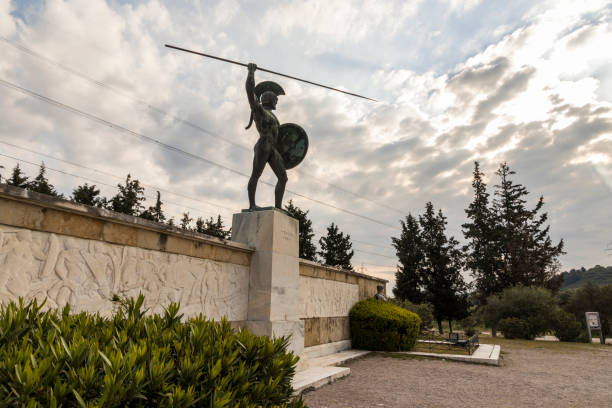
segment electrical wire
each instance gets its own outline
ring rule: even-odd
[[[382,257],[395,260],[398,258],[390,256],[389,256],[372,252],[359,249],[352,249],[356,252],[359,252],[364,253],[370,255]]]
[[[251,151],[252,149],[244,145],[237,143],[230,139],[208,130],[190,121],[170,113],[134,96],[127,92],[98,80],[92,78],[82,73],[43,55],[23,45],[0,35],[0,39],[9,45],[31,56],[41,59],[49,64],[57,67],[95,85],[116,93],[142,105],[153,111],[168,117],[177,122],[190,127],[203,133],[246,151]],[[398,209],[363,196],[353,192],[345,188],[317,177],[310,175],[299,169],[293,170],[300,175],[314,180],[321,183],[358,198],[393,211],[403,215],[405,212]]]
[[[62,159],[51,155],[36,151],[7,142],[0,140],[0,144],[2,144],[44,157],[84,169],[121,180],[124,180],[124,177],[83,165],[75,162]],[[169,194],[192,200],[198,202],[210,205],[216,208],[222,208],[234,212],[239,212],[239,210],[201,199],[197,199],[186,195],[168,190],[150,184],[140,183],[144,187],[149,188]]]
[[[0,140],[0,144],[4,145],[54,160],[106,176],[115,178],[119,180],[124,180],[124,177],[120,176],[78,163],[59,158],[55,156],[44,153],[17,145],[6,141]],[[233,212],[239,212],[239,210],[208,201],[195,198],[176,192],[160,188],[160,187],[144,183],[141,183],[141,186],[185,198],[215,207],[220,207]],[[387,247],[364,241],[352,240],[352,242],[362,243],[363,244],[388,249]],[[393,257],[387,256],[358,249],[355,249],[355,251],[361,252],[377,256],[381,256],[391,259],[396,259]],[[316,232],[320,235],[324,235],[318,229]],[[104,184],[108,186],[115,187],[108,184]],[[185,207],[185,208],[195,209],[191,207]]]
[[[45,169],[51,171],[59,173],[91,182],[97,185],[103,185],[109,187],[116,188],[117,186],[106,183],[101,181],[78,175],[62,170],[57,169],[46,166],[45,165]],[[7,158],[12,159],[20,163],[23,163],[38,167],[39,163],[35,163],[19,158],[2,153],[0,155]],[[186,208],[204,213],[208,212],[201,209],[192,207],[165,200],[162,202],[165,204],[170,204],[182,208]],[[154,197],[150,195],[146,195],[144,196],[150,199],[156,200],[156,196]]]
[[[0,84],[4,86],[40,100],[103,125],[104,125],[144,141],[169,150],[187,157],[194,160],[200,161],[246,178],[250,178],[250,175],[213,161],[202,156],[191,153],[148,136],[131,130],[122,126],[83,111],[63,103],[2,79],[0,79]],[[287,189],[286,192],[293,195],[348,214],[387,227],[397,230],[397,227],[387,223],[359,213],[336,206],[291,190]],[[273,187],[274,184],[259,179],[260,183]]]

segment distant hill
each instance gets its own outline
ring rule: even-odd
[[[612,284],[612,266],[605,267],[597,265],[587,270],[586,268],[573,269],[568,272],[564,272],[560,275],[563,277],[563,282],[561,290],[574,289],[582,286],[589,282],[598,285]]]

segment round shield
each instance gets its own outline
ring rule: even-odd
[[[298,165],[304,158],[307,152],[309,144],[307,135],[304,129],[298,125],[293,123],[287,123],[280,125],[278,136],[278,150],[284,161],[285,167],[286,169],[290,169]]]

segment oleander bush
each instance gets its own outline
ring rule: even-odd
[[[515,317],[509,317],[500,320],[498,324],[498,328],[503,334],[505,338],[510,339],[532,339],[536,336],[531,333],[529,324],[526,320]]]
[[[434,317],[433,313],[434,309],[433,305],[429,303],[421,303],[419,304],[413,303],[408,300],[390,299],[391,302],[396,305],[414,313],[418,315],[421,320],[421,330],[430,329],[433,327]]]
[[[291,382],[298,358],[287,350],[288,338],[271,339],[254,335],[245,330],[235,333],[227,321],[213,322],[201,316],[182,322],[178,304],[170,304],[163,315],[145,315],[143,295],[135,299],[121,300],[114,315],[109,318],[87,313],[71,314],[68,305],[60,313],[56,310],[43,311],[42,306],[35,301],[27,304],[21,300],[0,307],[0,406],[47,407],[261,407],[304,407],[302,399],[293,399]]]
[[[357,349],[384,351],[402,351],[411,350],[415,345],[421,325],[421,319],[414,313],[388,302],[375,299],[365,299],[355,304],[349,312],[352,346]]]
[[[487,303],[481,313],[486,326],[503,331],[504,336],[508,338],[508,333],[515,338],[532,339],[551,330],[553,319],[558,308],[556,299],[550,290],[539,287],[531,287],[517,286],[504,289],[500,295],[493,295],[487,298]],[[517,320],[506,321],[502,326],[503,320],[513,318]]]
[[[478,333],[477,332],[478,321],[474,312],[458,322],[460,326],[463,330],[464,331],[464,335],[469,337],[473,336]]]

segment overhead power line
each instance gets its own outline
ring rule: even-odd
[[[122,126],[83,111],[63,103],[2,79],[0,79],[0,84],[4,86],[40,100],[103,125],[107,126],[141,140],[169,150],[187,157],[194,160],[200,161],[246,178],[250,178],[250,175],[227,166],[223,165],[201,156],[191,153],[148,136],[131,130]],[[384,226],[397,230],[397,227],[387,223],[350,210],[345,209],[288,189],[285,191],[288,193],[348,214]],[[274,184],[259,179],[259,183],[274,187]]]
[[[112,177],[119,180],[124,180],[125,177],[120,176],[75,162],[66,160],[58,157],[27,148],[8,142],[0,140],[0,144],[8,146],[43,157],[58,161],[73,166],[91,171],[105,176]],[[188,196],[183,194],[161,188],[160,187],[144,183],[141,183],[142,186],[148,188],[160,191],[169,194],[185,198],[215,207],[220,207],[233,212],[239,212],[239,210],[228,207],[209,201]],[[386,247],[365,241],[351,240],[354,242],[381,248],[388,249]],[[373,255],[386,257],[392,259],[396,259],[392,257],[355,249],[357,251],[371,254]],[[105,184],[97,181],[88,179],[88,180],[112,187],[116,187],[109,184]],[[201,210],[185,206],[183,207],[201,211]],[[171,203],[180,207],[182,204]],[[11,157],[16,160],[22,160],[24,159],[19,159]],[[51,169],[55,172],[60,170]],[[29,164],[33,163],[27,162]],[[147,197],[154,198],[149,196]]]
[[[71,161],[66,160],[44,153],[36,151],[7,142],[0,140],[0,144],[2,144],[38,155],[44,157],[84,169],[121,180],[125,180],[125,177],[120,176],[100,170],[90,167]],[[228,207],[217,203],[195,198],[168,190],[149,184],[141,183],[143,187],[149,188],[177,196],[189,199],[198,202],[225,209],[234,212],[239,212],[239,210]]]
[[[116,188],[117,186],[106,183],[101,181],[78,175],[62,170],[57,169],[46,166],[45,165],[45,169],[51,171],[63,174],[69,176],[85,180],[96,184],[97,185],[103,185],[109,187]],[[200,212],[201,213],[206,213],[208,212],[201,209],[192,207],[170,201],[164,200],[163,203],[166,204],[170,204],[181,208],[185,208]],[[0,153],[0,155],[7,158],[12,159],[18,162],[27,164],[38,167],[39,165],[38,163],[34,163],[23,159],[12,156],[6,154]],[[155,201],[156,197],[149,195],[144,196]]]
[[[396,260],[398,258],[390,256],[373,252],[363,250],[359,249],[354,249],[355,252],[359,252],[370,255],[387,258],[390,259]]]
[[[116,87],[90,77],[76,70],[43,55],[19,43],[0,36],[0,39],[9,45],[29,55],[40,59],[51,65],[57,67],[78,77],[95,85],[116,93],[142,105],[153,111],[168,117],[177,122],[190,127],[207,135],[218,139],[240,149],[251,152],[251,148],[236,142],[217,133],[206,129],[188,120],[172,114],[165,110],[150,104],[147,102],[134,96],[130,93]],[[302,176],[309,178],[350,195],[401,214],[406,212],[356,193],[338,185],[309,174],[299,169],[294,169],[295,172]]]

